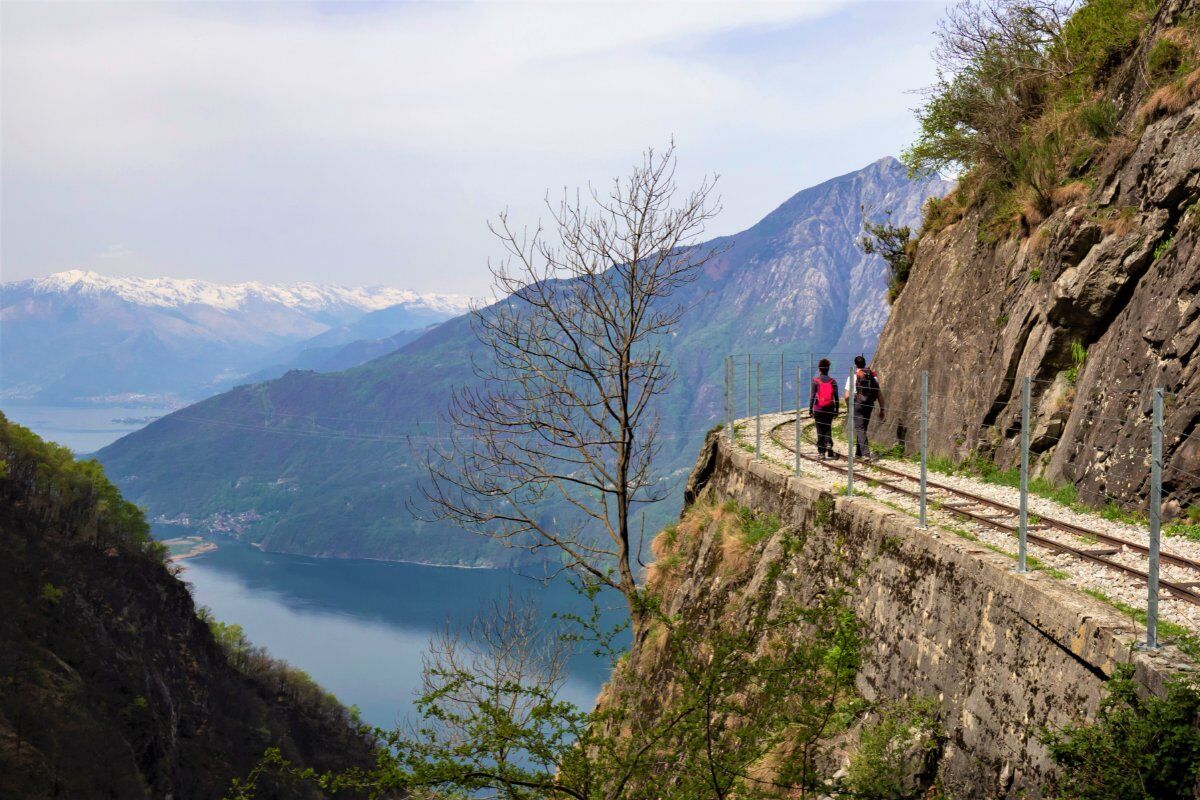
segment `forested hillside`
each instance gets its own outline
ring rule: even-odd
[[[151,540],[141,511],[123,499],[96,462],[76,462],[67,450],[45,442],[0,415],[0,634],[0,798],[220,798],[234,777],[245,775],[268,747],[279,747],[301,763],[324,768],[366,765],[373,759],[374,739],[361,731],[354,715],[300,672],[248,644],[237,629],[199,616],[186,586],[164,561],[164,548]],[[265,787],[265,796],[308,797],[310,793],[285,787]]]
[[[448,322],[396,353],[339,374],[292,372],[275,381],[240,388],[172,414],[106,448],[98,455],[125,492],[155,515],[187,515],[193,524],[238,517],[242,535],[270,550],[329,556],[355,556],[456,564],[505,564],[528,554],[504,550],[451,528],[414,522],[407,504],[419,495],[422,453],[443,434],[435,421],[452,388],[474,381],[469,362],[482,354],[465,317]],[[721,417],[723,358],[730,353],[760,353],[764,361],[764,404],[778,404],[777,354],[785,349],[791,370],[808,351],[840,353],[844,365],[852,352],[871,349],[887,315],[885,267],[878,257],[866,257],[857,246],[865,211],[878,219],[889,209],[900,222],[914,222],[926,197],[943,195],[949,184],[938,179],[910,180],[899,162],[889,158],[796,194],[752,228],[714,243],[724,249],[677,298],[688,310],[667,347],[679,379],[661,404],[664,445],[656,464],[672,487],[678,486],[705,431]],[[658,519],[677,512],[678,493],[672,492]]]

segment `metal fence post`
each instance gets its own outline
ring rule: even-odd
[[[847,399],[847,406],[846,425],[848,433],[847,438],[848,449],[847,456],[847,484],[846,491],[847,495],[853,495],[854,461],[855,435],[854,428],[854,400],[856,375],[852,372],[849,381],[849,387]]]
[[[923,529],[927,527],[927,443],[928,421],[928,372],[924,370],[921,374],[921,412],[920,445],[920,527]]]
[[[728,442],[732,451],[734,443],[733,416],[732,404],[733,402],[733,367],[732,356],[727,356],[724,361],[725,373],[725,407]]]
[[[796,415],[794,436],[795,454],[795,473],[798,477],[801,473],[800,463],[801,459],[800,445],[801,443],[801,401],[802,397],[801,390],[802,383],[801,378],[802,366],[797,365],[795,393],[796,397]]]
[[[779,383],[778,392],[779,398],[778,411],[781,415],[784,411],[784,394],[785,372],[785,365],[784,354],[782,351],[779,356]]]
[[[1020,502],[1018,536],[1018,561],[1017,572],[1022,573],[1028,572],[1027,559],[1028,499],[1028,470],[1031,381],[1027,375],[1022,382],[1022,400],[1020,446]]]
[[[808,360],[808,374],[809,382],[813,381],[814,375],[813,366],[814,354],[810,349]]]
[[[755,459],[761,459],[761,363],[755,363]]]
[[[751,357],[749,353],[746,356],[745,374],[746,386],[746,418],[750,417],[752,413],[751,398]]]
[[[1151,450],[1151,479],[1149,499],[1149,551],[1146,635],[1145,649],[1153,650],[1158,648],[1157,634],[1160,564],[1161,510],[1162,466],[1163,388],[1155,388],[1153,396],[1153,408]]]

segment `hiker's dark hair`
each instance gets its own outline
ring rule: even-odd
[[[854,362],[857,368],[866,368],[866,358],[862,355],[858,355],[854,357]]]
[[[830,367],[830,361],[826,358],[822,358],[818,363],[818,369],[821,374],[828,374]]]

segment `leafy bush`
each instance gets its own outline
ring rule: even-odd
[[[1079,375],[1086,361],[1087,353],[1087,349],[1080,341],[1076,340],[1071,343],[1069,353],[1071,363],[1065,372],[1066,380],[1072,385],[1076,383]]]
[[[1200,732],[1195,725],[1200,712],[1200,693],[1195,685],[1179,679],[1168,684],[1166,697],[1141,697],[1133,678],[1133,666],[1121,665],[1109,682],[1095,722],[1044,733],[1042,738],[1060,771],[1047,790],[1052,796],[1082,800],[1162,800],[1191,798],[1200,767]]]
[[[859,246],[866,255],[879,254],[888,266],[890,271],[888,302],[895,302],[908,279],[915,253],[916,241],[909,226],[895,226],[891,220],[893,212],[887,209],[884,221],[876,223],[864,220],[864,234],[859,241]]]
[[[939,80],[926,90],[923,104],[917,109],[918,137],[902,156],[912,173],[958,171],[973,188],[972,202],[990,204],[994,213],[984,235],[990,238],[1037,224],[1056,207],[1055,190],[1094,160],[1099,144],[1116,134],[1123,112],[1101,94],[1112,69],[1136,44],[1154,10],[1154,0],[1086,0],[1077,8],[1068,0],[964,0],[952,8],[939,30],[935,58],[939,67]]]
[[[1121,120],[1121,110],[1107,100],[1100,100],[1093,103],[1085,104],[1080,108],[1079,117],[1088,132],[1099,140],[1107,139],[1115,133]]]
[[[1163,37],[1157,40],[1147,56],[1147,69],[1152,81],[1159,81],[1174,75],[1184,62],[1185,54],[1183,47],[1173,39]]]
[[[98,547],[121,547],[161,560],[166,551],[151,539],[149,526],[141,509],[124,499],[115,485],[107,479],[99,462],[94,460],[77,461],[68,448],[43,440],[27,428],[11,422],[0,412],[0,459],[5,465],[0,481],[17,481],[27,484],[34,503],[40,505],[48,521],[69,521]],[[0,485],[0,495],[6,490]]]
[[[922,797],[937,754],[940,750],[944,737],[940,719],[940,707],[934,698],[915,698],[885,706],[878,721],[862,730],[857,748],[852,755],[848,766],[847,782],[855,797],[873,800],[899,800]]]
[[[1174,245],[1174,237],[1170,236],[1157,244],[1154,250],[1153,255],[1155,261],[1159,260]]]

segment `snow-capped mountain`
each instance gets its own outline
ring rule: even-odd
[[[387,287],[352,288],[330,285],[302,284],[283,286],[251,282],[229,285],[190,279],[115,277],[75,269],[44,278],[0,284],[0,399],[50,403],[116,400],[140,394],[176,401],[193,400],[237,383],[238,379],[279,361],[279,352],[325,334],[349,341],[344,334],[366,317],[385,320],[391,328],[382,336],[423,328],[466,312],[470,298],[449,294],[424,294]]]
[[[403,304],[419,307],[454,316],[466,312],[470,300],[467,296],[448,294],[424,294],[382,286],[352,287],[306,283],[291,285],[271,285],[254,282],[226,285],[194,279],[122,277],[102,275],[93,271],[69,270],[38,279],[10,283],[3,286],[4,295],[25,290],[34,295],[114,296],[138,305],[165,307],[203,305],[226,310],[236,310],[255,302],[271,303],[306,311],[327,311],[333,309],[354,309],[364,313]]]

